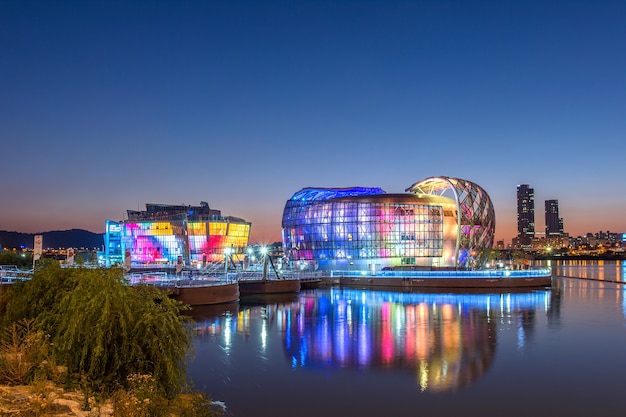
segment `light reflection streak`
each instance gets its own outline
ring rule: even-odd
[[[261,326],[260,338],[261,344],[261,349],[263,353],[265,353],[267,348],[267,320],[263,320]]]
[[[520,324],[518,327],[517,338],[517,349],[520,350],[524,347],[526,340],[524,327]]]
[[[225,317],[224,332],[224,348],[228,355],[229,354],[232,346],[232,317],[233,316],[229,315]]]
[[[624,318],[626,319],[626,286],[622,286],[622,310]],[[625,325],[626,327],[626,323],[625,321]]]
[[[565,260],[563,261],[556,261],[552,262],[552,270],[554,275],[558,276],[610,282],[626,282],[626,275],[624,267],[625,261],[619,260],[595,260],[591,261],[585,260]]]
[[[358,346],[358,360],[357,362],[358,366],[363,367],[369,364],[369,357],[371,356],[370,345],[371,345],[369,335],[367,323],[367,318],[366,309],[361,305],[359,308],[360,312],[359,319],[360,319],[357,326],[358,330],[358,335],[357,335],[359,343]]]
[[[259,340],[260,349],[266,351],[273,327],[282,336],[289,365],[294,369],[305,368],[384,368],[405,369],[416,374],[416,384],[423,390],[447,390],[469,383],[484,374],[494,360],[498,330],[496,326],[505,319],[516,324],[518,333],[517,349],[525,347],[538,312],[551,306],[551,291],[547,290],[510,294],[436,294],[401,293],[344,289],[333,289],[302,293],[293,301],[243,309],[234,316],[219,316],[202,330],[221,338],[226,350],[230,350],[235,335],[240,333],[242,342],[248,342],[249,335],[258,335],[249,340]]]

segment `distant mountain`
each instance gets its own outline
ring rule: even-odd
[[[104,244],[104,234],[95,233],[80,229],[72,229],[61,231],[51,231],[39,233],[25,233],[6,231],[0,231],[0,247],[11,248],[19,248],[23,246],[27,248],[32,249],[34,245],[34,235],[43,235],[43,249],[52,248],[101,248]]]

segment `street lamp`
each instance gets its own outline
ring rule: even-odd
[[[253,249],[250,247],[247,248],[248,260],[248,268],[246,269],[251,269],[253,259],[254,259],[253,253]]]
[[[260,251],[262,255],[263,263],[262,269],[263,273],[263,279],[265,279],[267,274],[268,258],[268,247],[264,246],[260,248]]]
[[[231,253],[231,249],[230,247],[226,247],[224,250],[225,262],[224,261],[225,267],[225,272],[227,278],[228,268],[228,259]]]

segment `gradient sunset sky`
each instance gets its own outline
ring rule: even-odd
[[[626,1],[504,1],[63,1],[0,0],[0,229],[30,233],[77,228],[103,233],[105,219],[124,220],[127,209],[145,209],[145,203],[197,204],[206,200],[211,207],[252,222],[251,243],[280,241],[281,214],[286,200],[303,187],[380,187],[389,193],[400,192],[417,181],[434,176],[460,177],[475,182],[489,192],[496,210],[496,239],[509,243],[516,233],[516,186],[527,183],[535,189],[536,230],[544,230],[544,200],[557,198],[566,231],[575,236],[598,231],[626,232]]]

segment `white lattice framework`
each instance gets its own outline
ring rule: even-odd
[[[463,250],[475,257],[483,254],[485,250],[493,247],[495,231],[495,213],[493,205],[489,196],[483,188],[470,181],[462,179],[449,177],[431,177],[409,186],[405,191],[417,194],[443,195],[450,192],[452,193],[457,206],[457,224],[458,228],[455,258],[455,263],[459,264],[459,255]]]

